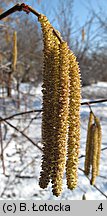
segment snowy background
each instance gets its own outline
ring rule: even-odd
[[[83,105],[85,106],[81,106],[81,142],[80,155],[78,175],[78,187],[73,191],[67,190],[66,182],[66,178],[64,173],[63,186],[63,191],[61,195],[57,199],[52,193],[51,182],[46,190],[41,189],[38,184],[41,162],[41,157],[42,153],[39,149],[13,128],[6,124],[2,124],[2,134],[3,142],[4,154],[5,176],[3,172],[1,156],[0,154],[0,199],[19,199],[48,200],[81,200],[84,193],[87,200],[105,200],[107,195],[107,148],[101,152],[100,175],[96,180],[96,185],[99,190],[92,186],[90,184],[89,180],[85,176],[81,169],[84,169],[84,160],[86,141],[87,126],[88,122],[89,113],[89,109],[87,105]],[[26,84],[21,84],[20,89],[20,107],[17,107],[17,102],[13,99],[17,97],[17,96],[13,90],[12,96],[13,95],[12,99],[4,97],[6,99],[1,98],[2,93],[2,89],[0,89],[0,115],[3,118],[7,117],[16,113],[36,109],[41,109],[42,105],[42,98],[41,87],[40,85],[36,88]],[[40,147],[42,147],[41,140],[41,113],[33,113],[15,117],[7,121],[22,131],[36,143]],[[86,101],[105,98],[107,97],[107,83],[100,82],[89,86],[82,88],[82,102]],[[105,102],[91,105],[92,109],[96,116],[100,118],[102,129],[102,149],[107,147],[107,103]],[[99,191],[100,189],[104,194]],[[4,94],[5,97],[5,91]]]

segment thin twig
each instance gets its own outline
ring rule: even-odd
[[[38,146],[35,142],[24,133],[21,131],[16,127],[10,123],[6,120],[1,119],[3,120],[3,121],[11,127],[13,128],[20,133],[28,140],[41,151],[42,151],[42,148]]]
[[[15,175],[16,178],[25,179],[34,179],[32,178],[36,179],[36,177],[34,176],[22,175],[17,175],[19,174]]]
[[[35,159],[34,159],[26,165],[19,173],[21,176],[21,173],[25,170],[27,169],[25,168],[29,168],[27,167],[33,164],[34,162],[35,164]]]
[[[12,141],[13,137],[11,136],[10,138],[3,149],[3,151],[7,148],[11,141]]]
[[[82,187],[78,185],[78,187],[85,195],[86,193],[86,192]]]
[[[85,101],[87,102],[82,102],[81,105],[88,105],[89,107],[89,104],[93,104],[100,103],[107,102],[107,99],[102,99],[100,100],[88,101],[89,102]]]
[[[33,110],[32,110],[24,112],[17,113],[5,118],[0,117],[0,121],[3,121],[11,119],[17,116],[22,115],[33,113],[38,113],[42,112],[42,109],[37,109],[39,110],[35,109]]]
[[[29,124],[24,128],[23,132],[25,132],[30,126],[35,119],[37,119],[37,116],[39,116],[39,112],[36,116],[36,117],[31,118]]]
[[[99,175],[99,177],[107,180],[107,177],[105,176]]]
[[[17,11],[23,10],[22,9],[20,6],[20,4],[17,4],[8,10],[4,12],[0,15],[0,20],[4,19],[5,18],[11,14]]]
[[[4,18],[17,11],[25,11],[27,13],[31,12],[32,13],[36,16],[39,17],[41,14],[36,11],[35,9],[30,6],[27,5],[23,3],[22,4],[18,4],[11,8],[7,11],[1,14],[0,16],[0,20],[2,20]],[[60,42],[64,41],[62,39],[54,28],[53,27],[53,32],[56,36]]]
[[[101,151],[107,150],[107,147],[103,148],[102,147]]]
[[[10,116],[5,118],[4,120],[7,120],[15,117],[19,115],[22,115],[35,112],[42,112],[42,109],[37,109],[39,110],[35,109],[33,110],[26,111],[24,112],[16,113]],[[100,100],[89,101],[83,102],[82,101],[81,105],[86,105],[90,106],[90,104],[94,104],[99,103],[107,102],[107,99],[102,99]]]
[[[36,112],[42,112],[42,109],[33,109],[35,110],[31,110],[24,112],[17,113],[5,118],[2,118],[0,117],[1,122],[3,119],[3,121],[8,120],[17,116],[22,115],[23,115]],[[90,106],[89,105],[89,104],[93,104],[107,102],[107,99],[101,99],[102,100],[87,101],[89,102],[85,101],[87,102],[83,102],[82,101],[81,106],[86,105]]]
[[[107,147],[103,148],[102,147],[101,151],[107,150]],[[86,156],[84,155],[80,155],[79,158],[80,159]]]
[[[105,197],[106,197],[107,200],[107,195],[102,191],[94,184],[95,185],[91,185],[95,188],[97,189],[95,190],[97,190]],[[84,173],[84,170],[80,168],[78,169]],[[88,180],[90,181],[90,178],[89,177],[85,175]]]

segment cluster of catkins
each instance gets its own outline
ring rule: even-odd
[[[41,14],[38,19],[41,24],[42,31],[43,35],[44,49],[43,51],[44,55],[43,82],[43,102],[42,125],[42,138],[43,148],[42,165],[42,169],[40,175],[39,184],[41,188],[46,188],[51,180],[53,194],[56,196],[60,196],[62,189],[63,177],[65,166],[66,168],[66,176],[68,188],[72,190],[76,187],[77,183],[78,158],[80,143],[80,111],[81,91],[80,76],[78,63],[75,56],[69,48],[66,42],[58,39],[57,34],[60,38],[59,32],[53,29],[52,25],[48,21],[47,17]]]
[[[90,169],[92,165],[91,180],[91,182],[89,182],[93,185],[95,184],[96,176],[100,175],[99,174],[100,155],[101,151],[102,134],[101,128],[100,121],[93,113],[91,110],[90,112],[88,126],[87,136],[86,149],[85,166],[85,175],[87,175],[87,177],[90,173]]]

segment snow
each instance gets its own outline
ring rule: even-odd
[[[41,158],[42,154],[40,150],[14,129],[8,126],[4,127],[2,123],[3,139],[4,153],[4,157],[5,169],[6,175],[3,174],[2,164],[0,161],[0,180],[1,184],[0,191],[0,199],[14,199],[25,200],[29,199],[38,200],[81,200],[84,192],[87,200],[105,200],[106,198],[95,188],[91,186],[89,180],[85,176],[83,172],[79,169],[78,172],[78,185],[76,189],[72,191],[68,190],[66,184],[66,176],[64,172],[63,187],[63,191],[60,197],[54,197],[52,193],[51,182],[46,190],[41,189],[38,184],[41,166]],[[20,109],[17,108],[17,103],[12,100],[13,99],[6,98],[4,102],[0,97],[0,115],[3,117],[9,116],[17,112],[28,110],[37,109],[41,109],[42,105],[42,99],[41,84],[36,88],[32,87],[27,84],[21,84],[20,89],[21,93],[20,98]],[[26,134],[36,143],[41,147],[41,114],[37,115],[37,113],[22,115],[22,119],[19,118],[20,116],[7,121],[17,127]],[[96,116],[100,118],[102,129],[102,148],[107,147],[107,103],[105,102],[91,105],[92,109]],[[107,87],[107,83],[100,82],[83,88],[82,93],[83,97],[82,101],[86,101],[98,98],[102,98],[106,97]],[[96,180],[96,185],[103,193],[107,195],[107,150],[101,152],[100,175]],[[85,154],[86,136],[87,132],[87,128],[89,113],[89,109],[87,105],[83,105],[85,106],[81,106],[81,137],[80,156]],[[84,170],[84,157],[79,158],[79,167]],[[29,124],[31,118],[34,118],[30,125]],[[27,96],[25,102],[24,100],[24,96]],[[0,89],[0,96],[1,96],[2,91]],[[7,109],[4,112],[4,107]],[[14,94],[14,99],[16,96],[14,92]],[[3,104],[5,105],[3,108]]]
[[[97,99],[101,98],[105,98],[107,93],[107,83],[105,82],[100,82],[93,84],[90,86],[83,87],[82,92],[83,99],[84,98],[90,98],[90,96],[92,100],[93,99],[99,98]]]

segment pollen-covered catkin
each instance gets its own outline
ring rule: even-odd
[[[52,172],[51,175],[51,179],[53,178],[52,175],[53,177],[54,167],[53,169],[54,165],[55,158],[56,152],[56,147],[58,131],[58,126],[59,110],[59,78],[60,80],[59,75],[59,52],[60,54],[59,48],[59,44],[60,44],[58,39],[55,37],[54,36],[54,40],[53,57],[53,62],[54,60],[53,69],[53,79],[52,81],[54,90],[53,97],[53,101],[51,105],[53,106],[53,140],[52,144],[53,152],[52,151],[53,155],[51,156],[52,160],[51,167]]]
[[[12,66],[14,72],[16,70],[17,58],[17,33],[18,32],[14,31],[13,38],[13,59]]]
[[[53,143],[54,138],[53,129],[53,96],[54,92],[53,81],[53,63],[54,65],[53,58],[53,51],[54,43],[53,34],[53,30],[51,25],[47,19],[44,15],[40,15],[39,17],[39,21],[41,24],[43,35],[44,50],[43,51],[44,55],[44,59],[43,78],[43,87],[42,85],[43,91],[42,89],[43,95],[43,104],[42,123],[42,139],[43,147],[42,166],[42,170],[40,174],[40,178],[39,183],[41,188],[46,188],[50,180],[50,176],[52,167],[51,168],[52,163],[53,151],[54,150]]]
[[[97,175],[99,175],[99,171],[100,161],[101,150],[102,138],[102,133],[101,126],[99,118],[95,117],[95,122],[98,129],[98,146],[97,159],[96,161],[97,165],[96,164],[97,168]]]
[[[42,167],[42,171],[41,169],[39,184],[41,188],[46,188],[50,180],[52,180],[52,190],[54,195],[57,196],[61,195],[62,187],[64,170],[66,162],[66,155],[67,157],[67,165],[66,169],[67,173],[67,180],[68,188],[73,189],[76,187],[77,183],[78,156],[79,152],[80,142],[80,111],[81,89],[79,68],[78,64],[74,55],[69,49],[67,43],[63,41],[56,31],[51,25],[48,20],[44,15],[40,14],[38,18],[42,28],[44,49],[43,51],[44,55],[43,81],[43,101],[42,124],[42,142],[43,146]]]
[[[97,174],[97,162],[96,164],[97,160],[98,148],[98,128],[95,123],[93,126],[93,149],[92,164],[92,175],[91,182],[90,182],[93,186],[95,183],[95,182]]]
[[[67,182],[68,188],[72,190],[73,189],[77,186],[77,181],[78,177],[77,173],[78,167],[78,159],[80,144],[80,113],[81,95],[81,85],[79,69],[78,62],[77,63],[76,58],[74,55],[70,50],[69,52],[70,65],[69,72],[70,85],[69,88],[69,115],[68,122],[69,126],[68,131],[68,141],[67,154],[66,173]]]
[[[90,171],[91,160],[92,148],[92,136],[93,132],[92,129],[93,131],[92,127],[94,119],[94,116],[92,111],[90,111],[88,125],[87,136],[86,145],[86,149],[85,162],[84,169],[85,175],[89,175]]]
[[[57,135],[55,139],[54,154],[53,172],[52,175],[52,182],[53,194],[57,196],[59,196],[62,190],[62,182],[64,171],[66,159],[67,138],[68,112],[68,103],[69,85],[69,58],[68,47],[66,42],[62,42],[60,45],[59,62],[59,87],[58,92],[59,90],[59,95],[58,102],[59,100],[58,109],[57,129]]]

